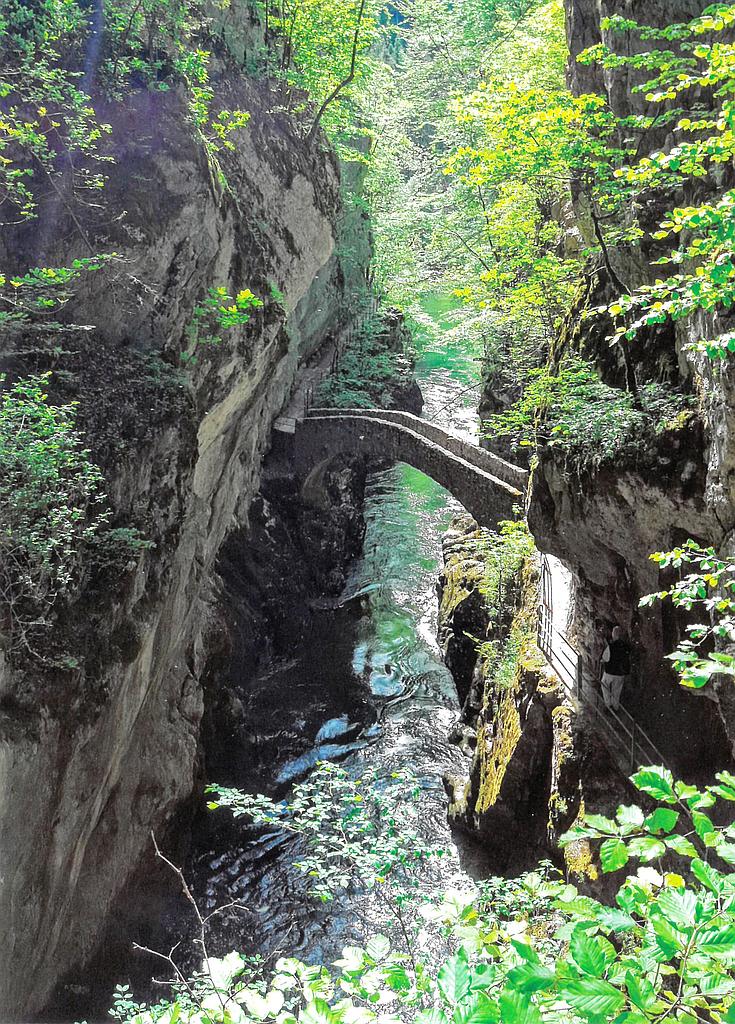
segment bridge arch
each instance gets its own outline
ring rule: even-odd
[[[300,473],[306,477],[341,453],[358,453],[407,463],[425,473],[455,496],[481,525],[494,527],[499,520],[511,517],[514,505],[522,504],[528,475],[526,471],[412,414],[377,410],[314,410],[294,425],[292,456]]]

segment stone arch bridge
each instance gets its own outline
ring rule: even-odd
[[[511,518],[514,505],[523,504],[528,478],[528,472],[477,446],[463,440],[446,430],[409,413],[374,409],[326,409],[312,408],[307,414],[289,422],[281,432],[295,468],[307,479],[318,472],[340,453],[358,453],[407,463],[425,473],[453,494],[481,526],[495,527],[499,520]]]

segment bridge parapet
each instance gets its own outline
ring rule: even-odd
[[[522,492],[526,490],[529,477],[528,471],[507,461],[490,451],[463,439],[446,429],[413,414],[401,411],[374,409],[350,408],[339,409],[315,407],[309,410],[308,417],[340,417],[345,416],[375,419],[396,423],[425,437],[453,454]]]
[[[408,414],[364,415],[365,411],[330,410],[322,416],[313,409],[307,418],[298,421],[293,435],[292,450],[295,461],[304,471],[310,472],[342,452],[361,452],[368,456],[386,458],[407,463],[424,472],[452,493],[481,525],[493,527],[501,520],[511,517],[514,506],[523,502],[524,495],[521,489],[492,472],[499,462],[512,469],[517,468],[471,445],[466,445],[475,460],[471,462],[456,452],[464,449],[453,445],[450,449],[444,442],[448,439],[463,447],[466,443],[436,427],[436,439],[427,431],[413,430],[414,422],[430,428],[434,426]],[[489,456],[481,466],[475,458],[482,455]]]

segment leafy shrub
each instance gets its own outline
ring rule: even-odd
[[[381,319],[375,316],[361,324],[354,332],[350,346],[343,354],[335,373],[329,376],[320,386],[317,397],[318,404],[335,408],[372,408],[390,403],[391,391],[410,385],[412,379],[411,361],[403,354],[388,347],[385,336],[381,334]]]
[[[592,814],[569,830],[562,842],[598,842],[603,872],[616,873],[632,860],[644,863],[618,887],[614,905],[603,904],[543,870],[516,880],[493,879],[480,890],[451,890],[436,898],[427,897],[416,916],[422,926],[406,952],[396,949],[386,935],[374,934],[362,945],[347,946],[331,968],[285,956],[258,977],[251,960],[233,952],[220,959],[207,958],[193,984],[180,974],[171,1000],[150,1007],[134,1003],[127,989],[121,989],[113,1015],[126,1024],[245,1024],[253,1021],[274,1024],[402,1024],[537,1024],[579,1020],[595,1024],[659,1024],[666,1019],[682,1024],[730,1024],[735,1016],[735,876],[710,862],[714,852],[725,865],[735,862],[735,825],[731,815],[705,813],[719,801],[735,803],[735,775],[720,771],[716,784],[702,789],[674,780],[666,768],[653,766],[640,769],[630,780],[656,807],[620,806],[613,818]],[[676,871],[661,861],[672,854],[678,858]],[[442,936],[443,944],[428,942],[428,932]]]
[[[102,473],[91,460],[75,427],[74,405],[51,406],[44,389],[49,375],[17,381],[0,396],[0,646],[9,651],[39,656],[38,642],[48,628],[53,607],[57,600],[73,593],[81,580],[81,554],[108,533],[109,512],[105,506]],[[114,542],[122,548],[137,550],[143,543],[135,530],[112,531]]]
[[[525,519],[499,522],[499,531],[491,533],[487,531],[483,534],[481,550],[484,570],[480,586],[480,590],[486,602],[491,619],[495,618],[505,603],[508,585],[516,579],[526,559],[530,557],[536,548]]]
[[[191,322],[186,329],[187,339],[190,347],[188,351],[182,354],[182,362],[196,362],[195,351],[199,345],[216,345],[221,343],[222,339],[219,332],[247,324],[250,319],[250,311],[263,307],[263,302],[248,289],[241,290],[233,298],[223,286],[209,288],[205,297],[194,309]]]
[[[477,882],[477,887],[479,892],[478,907],[498,921],[526,921],[531,925],[548,917],[549,913],[548,892],[546,884],[556,876],[557,870],[550,861],[541,861],[536,871],[525,874],[518,878],[507,878],[496,876]]]
[[[735,638],[735,564],[732,559],[719,557],[713,548],[705,547],[691,539],[670,551],[654,553],[649,557],[662,568],[680,570],[687,565],[691,570],[666,589],[643,597],[639,605],[646,607],[659,600],[670,599],[675,606],[689,612],[697,610],[706,621],[688,625],[683,638],[674,652],[668,655],[679,675],[682,685],[697,689],[703,687],[716,675],[735,676],[735,657],[732,653],[732,645]]]
[[[644,449],[650,437],[681,424],[681,414],[691,407],[691,398],[652,383],[640,386],[638,406],[630,393],[609,386],[602,382],[591,365],[580,359],[570,359],[555,372],[546,367],[530,371],[523,395],[508,411],[492,417],[486,423],[489,437],[510,437],[516,444],[528,446],[548,446],[564,450],[578,465],[595,466],[622,454]]]
[[[388,780],[379,780],[377,772],[367,773],[356,780],[345,769],[325,761],[318,764],[307,780],[296,785],[290,801],[276,802],[262,795],[252,796],[236,790],[211,786],[209,791],[217,796],[209,805],[210,809],[229,808],[236,817],[247,817],[257,824],[274,825],[304,839],[307,852],[297,865],[310,878],[310,892],[324,903],[349,891],[363,891],[396,883],[409,889],[414,887],[413,869],[431,857],[441,855],[443,851],[427,845],[415,829],[402,806],[419,795],[415,783],[409,776],[396,773]]]

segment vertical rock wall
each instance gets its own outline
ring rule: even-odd
[[[70,315],[96,329],[69,339],[68,353],[53,362],[57,394],[77,400],[92,454],[102,463],[115,512],[121,523],[135,522],[155,546],[111,577],[93,578],[74,606],[62,612],[53,643],[73,656],[69,670],[0,664],[0,922],[0,1019],[22,1019],[42,1007],[59,976],[93,950],[110,905],[150,844],[151,829],[160,834],[196,786],[202,701],[201,675],[208,656],[208,631],[215,621],[216,559],[228,532],[246,525],[273,419],[289,395],[298,367],[341,319],[345,281],[337,251],[341,205],[337,165],[318,145],[307,152],[295,124],[273,111],[267,87],[238,80],[222,84],[222,104],[250,110],[251,119],[226,167],[228,186],[225,190],[192,137],[181,98],[173,94],[141,94],[102,114],[114,125],[110,144],[114,155],[103,218],[90,213],[85,228],[98,247],[125,253],[125,262],[84,288]],[[187,326],[209,287],[250,288],[265,301],[248,325],[234,329],[217,345],[193,347]],[[34,229],[15,232],[2,259],[62,265],[79,243],[65,211],[48,207]],[[23,359],[0,349],[11,372],[46,368],[51,359],[42,352]],[[128,212],[125,218],[109,218],[109,210]]]
[[[450,779],[450,815],[455,825],[470,834],[482,847],[486,869],[492,873],[519,873],[547,854],[547,819],[550,794],[553,732],[552,711],[561,702],[554,677],[548,672],[535,644],[538,591],[537,572],[532,559],[501,587],[500,607],[492,609],[482,591],[487,557],[483,549],[490,536],[468,517],[456,521],[444,540],[444,569],[440,584],[440,641],[464,701],[461,720],[454,738],[469,756],[467,777]]]
[[[540,549],[559,556],[573,572],[577,582],[572,637],[581,652],[588,675],[599,678],[599,659],[614,624],[621,624],[633,639],[636,667],[627,705],[678,771],[711,770],[727,761],[735,736],[735,722],[728,698],[730,683],[694,694],[679,688],[664,656],[677,645],[684,623],[664,604],[640,610],[640,598],[665,584],[648,556],[654,551],[672,547],[689,537],[714,545],[726,544],[735,521],[735,492],[732,475],[732,372],[726,365],[713,367],[687,350],[688,343],[725,324],[683,323],[661,325],[629,344],[641,379],[698,393],[699,412],[683,413],[662,432],[635,439],[635,451],[582,471],[565,463],[563,451],[545,451],[533,475],[528,521]],[[623,116],[643,111],[644,96],[631,90],[640,80],[634,72],[613,73],[575,63],[577,54],[602,40],[618,52],[631,53],[646,48],[635,33],[614,34],[600,28],[600,18],[617,15],[660,26],[694,17],[707,5],[699,0],[640,0],[566,0],[567,32],[570,52],[569,79],[573,92],[597,91],[606,96],[615,112]],[[604,381],[621,386],[625,376],[619,354],[608,345],[606,325],[584,316],[585,310],[613,296],[602,272],[592,275],[562,335],[557,354],[576,350],[597,364]],[[648,264],[658,254],[634,245],[618,248],[612,256],[618,275],[632,286],[645,282],[655,271]],[[653,132],[645,142],[655,149],[672,141]],[[577,208],[578,221],[584,231],[584,208]]]

